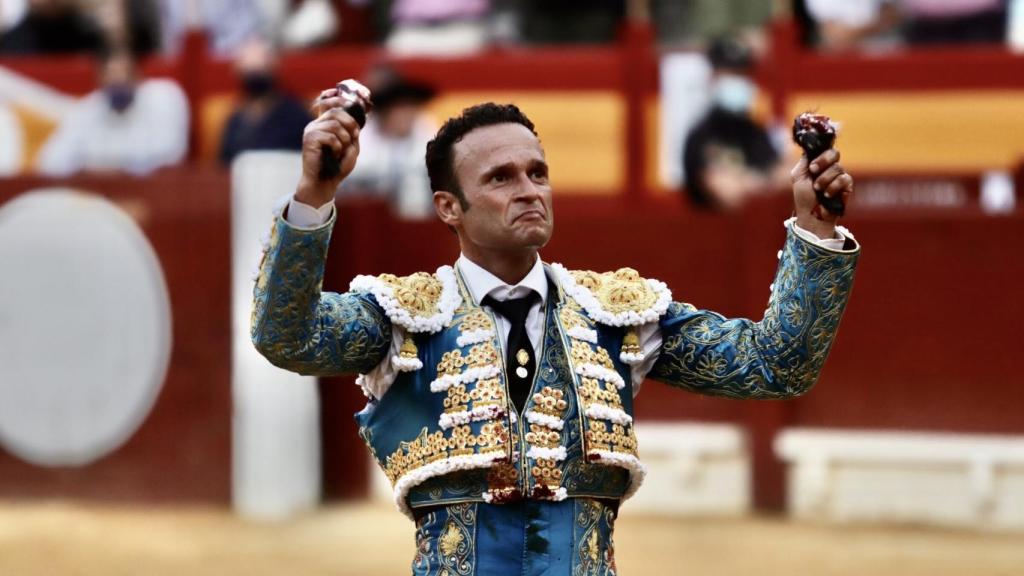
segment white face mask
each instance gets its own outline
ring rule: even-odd
[[[723,75],[717,79],[712,90],[712,101],[720,107],[736,114],[745,114],[750,110],[757,92],[756,84],[741,76],[729,75]]]

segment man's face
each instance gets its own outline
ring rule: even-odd
[[[475,129],[468,133],[453,148],[454,172],[469,206],[460,213],[459,222],[455,225],[462,243],[488,251],[516,251],[541,248],[549,241],[553,230],[553,217],[548,170],[543,150],[537,137],[526,127],[516,123],[504,123]]]

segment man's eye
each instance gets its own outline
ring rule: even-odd
[[[503,174],[496,174],[492,176],[491,181],[495,183],[503,183],[507,181],[507,176]]]
[[[546,172],[542,171],[535,171],[533,174],[533,178],[537,180],[546,180],[548,176]]]

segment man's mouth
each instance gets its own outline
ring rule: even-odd
[[[534,219],[545,220],[545,214],[539,210],[530,210],[520,214],[514,218],[513,223],[522,219]]]

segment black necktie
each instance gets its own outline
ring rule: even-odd
[[[511,323],[506,340],[506,376],[511,399],[518,412],[522,411],[528,397],[536,369],[535,353],[526,331],[526,318],[531,308],[540,297],[537,293],[531,291],[528,296],[499,302],[490,296],[484,297],[482,304],[489,307]]]

